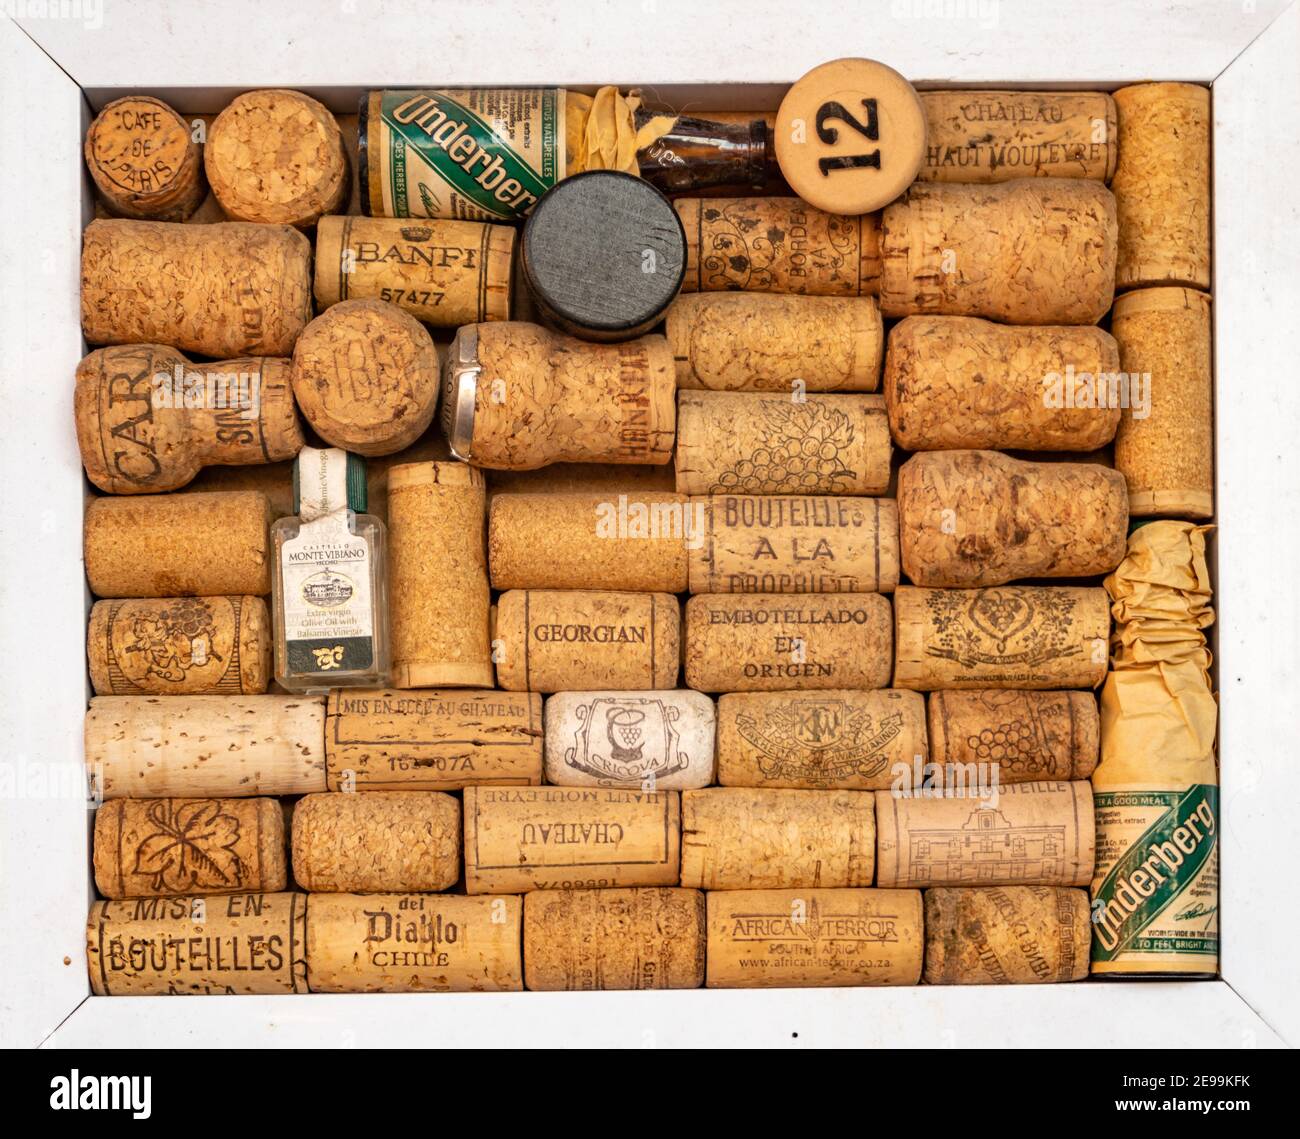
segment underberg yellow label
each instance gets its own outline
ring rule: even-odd
[[[512,219],[526,215],[543,193],[566,175],[565,91],[533,88],[382,91],[370,94],[367,137],[368,196],[372,215],[487,220]]]

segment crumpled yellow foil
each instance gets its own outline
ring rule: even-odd
[[[571,92],[566,93],[566,140],[569,174],[598,169],[618,170],[635,175],[639,174],[637,155],[639,147],[633,114],[640,104],[639,92],[633,90],[623,97],[615,86],[601,87],[593,97]]]

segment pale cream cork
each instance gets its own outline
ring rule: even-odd
[[[111,213],[128,218],[180,222],[191,216],[202,202],[208,189],[203,170],[202,146],[195,140],[191,125],[166,103],[148,96],[133,95],[108,103],[93,120],[85,138],[84,153],[87,166],[103,201]]]

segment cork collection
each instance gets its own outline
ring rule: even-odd
[[[96,996],[376,993],[1087,983],[1218,976],[1218,712],[1207,637],[1216,615],[1207,548],[1214,530],[1209,87],[1153,81],[1108,91],[919,90],[883,62],[847,57],[813,68],[769,112],[674,108],[629,87],[371,89],[348,115],[292,89],[250,90],[200,117],[143,92],[112,100],[89,123],[83,154],[98,200],[81,245],[81,322],[87,349],[74,377],[75,430],[87,481],[86,775],[95,812],[86,966]]]

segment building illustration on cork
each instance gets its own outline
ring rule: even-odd
[[[1013,825],[1001,810],[976,805],[960,827],[920,829],[911,831],[909,851],[910,880],[951,884],[1022,880],[1037,881],[1056,881],[1064,870],[1063,860],[1066,838],[1065,825]]]

